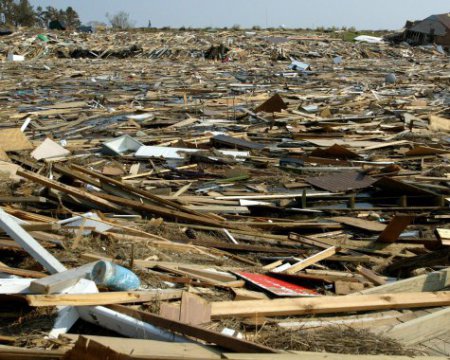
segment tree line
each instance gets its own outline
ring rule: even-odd
[[[35,8],[30,4],[28,0],[0,0],[0,14],[4,14],[4,20],[7,25],[34,27],[32,26],[47,27],[50,22],[56,20],[64,23],[67,28],[76,28],[81,25],[80,19],[78,13],[70,6],[65,9],[58,9],[48,5],[45,9],[40,6]]]

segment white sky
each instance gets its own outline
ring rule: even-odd
[[[408,19],[421,19],[433,14],[450,12],[450,2],[446,0],[306,0],[150,0],[29,0],[35,6],[40,5],[44,7],[49,5],[59,8],[64,8],[70,5],[77,10],[83,22],[94,20],[106,22],[105,13],[113,14],[122,10],[128,12],[138,26],[147,26],[149,19],[155,27],[169,26],[214,27],[232,26],[238,24],[244,27],[250,27],[254,25],[276,27],[283,25],[287,27],[309,27],[354,26],[359,29],[400,29]]]

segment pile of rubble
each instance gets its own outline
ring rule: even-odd
[[[3,301],[0,358],[77,359],[87,354],[93,359],[113,358],[122,359],[260,359],[289,358],[340,359],[338,353],[369,359],[385,356],[450,356],[450,246],[449,206],[450,202],[450,74],[448,56],[432,48],[395,47],[382,43],[350,43],[316,34],[221,32],[146,32],[46,35],[17,33],[4,37],[0,53],[23,56],[25,61],[6,61],[1,64],[0,131],[0,229],[0,291]]]

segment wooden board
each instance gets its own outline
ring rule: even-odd
[[[300,261],[293,265],[285,271],[288,274],[294,274],[306,268],[330,257],[331,256],[335,255],[339,248],[338,248],[334,246],[331,247],[311,256],[305,259]]]
[[[383,334],[388,337],[392,337],[408,345],[417,344],[427,340],[444,334],[449,331],[450,319],[450,308],[444,308],[444,309],[422,316],[395,326]]]
[[[443,246],[450,246],[450,229],[438,228],[435,231],[437,237]]]
[[[450,119],[449,119],[434,115],[430,115],[429,120],[430,124],[429,126],[430,130],[439,132],[443,131],[448,132],[450,132]]]
[[[194,343],[175,343],[152,340],[132,339],[101,336],[91,336],[83,335],[84,339],[92,340],[117,352],[124,354],[140,357],[150,356],[157,357],[163,357],[169,355],[173,357],[177,357],[182,358],[186,356],[191,356],[200,359],[221,359],[220,353],[207,346]],[[61,337],[77,341],[81,337],[78,335],[68,334]]]
[[[379,242],[387,243],[391,243],[396,241],[400,235],[404,230],[413,220],[415,216],[405,215],[396,215],[391,221],[385,229],[378,238]]]
[[[396,281],[369,289],[364,290],[359,294],[372,294],[395,293],[409,293],[425,291],[438,291],[450,286],[450,267],[442,270],[423,275],[418,276]]]
[[[157,300],[178,299],[181,295],[181,291],[177,291],[141,291],[119,292],[114,292],[90,294],[72,294],[50,295],[27,295],[26,299],[29,305],[34,307],[51,306],[92,306],[118,304],[129,303],[139,303]]]
[[[212,318],[241,317],[268,316],[283,316],[313,314],[340,313],[359,311],[381,310],[392,309],[402,309],[426,307],[446,306],[450,305],[450,292],[440,292],[436,293],[415,293],[399,294],[365,295],[329,296],[323,297],[301,298],[266,300],[231,301],[217,302],[212,303]]]
[[[3,161],[9,162],[10,160],[10,159],[4,149],[0,146],[0,160]]]
[[[211,321],[211,304],[202,298],[194,294],[186,292],[183,292],[181,302],[180,319],[179,317],[180,322],[189,324],[196,325],[207,323]]]
[[[386,225],[375,221],[371,221],[363,219],[349,217],[341,216],[339,217],[333,217],[329,219],[331,220],[352,227],[368,231],[375,232],[381,232],[385,230],[386,226]]]
[[[14,151],[30,150],[34,148],[28,139],[20,129],[21,128],[10,128],[8,129],[0,129],[0,144],[2,148],[5,152]]]

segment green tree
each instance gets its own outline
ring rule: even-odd
[[[13,25],[15,25],[16,5],[13,0],[1,0],[0,3],[0,13],[4,13],[6,20],[6,24]]]
[[[51,6],[47,6],[44,12],[43,13],[46,24],[48,25],[49,22],[53,20],[59,20],[59,14],[58,9],[55,8]]]
[[[65,11],[65,18],[66,24],[68,28],[78,28],[81,24],[81,22],[78,14],[70,5]]]
[[[20,0],[14,7],[14,19],[15,25],[26,26],[30,27],[36,25],[36,13],[31,5],[28,0]]]
[[[36,21],[40,27],[46,27],[47,23],[44,9],[40,6],[38,6],[35,11],[36,15]]]

